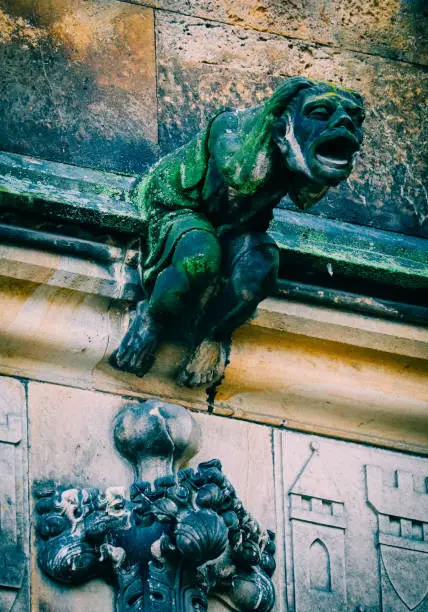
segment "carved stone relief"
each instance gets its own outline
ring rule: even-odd
[[[292,526],[293,561],[295,581],[295,602],[296,612],[303,612],[319,605],[334,612],[342,612],[346,604],[345,563],[345,548],[344,544],[346,525],[345,509],[343,499],[337,490],[331,475],[325,472],[319,452],[319,446],[312,442],[309,459],[289,492],[290,512],[290,519]]]
[[[274,432],[274,442],[277,496],[277,506],[282,508],[283,519],[277,524],[277,542],[285,540],[285,552],[282,558],[279,548],[278,564],[285,564],[285,580],[277,591],[278,612],[301,612],[313,609],[356,612],[426,612],[428,608],[428,459],[356,444],[291,432]]]
[[[177,469],[197,451],[201,430],[185,408],[156,400],[148,400],[143,403],[127,403],[116,416],[114,423],[114,439],[116,448],[132,465],[135,478],[128,495],[124,486],[111,486],[102,491],[93,487],[66,487],[47,481],[35,483],[38,563],[44,573],[57,582],[73,585],[83,584],[94,578],[102,578],[114,586],[117,594],[115,608],[120,612],[208,610],[208,592],[215,592],[235,610],[271,611],[275,599],[273,585],[270,578],[275,568],[273,556],[275,549],[273,533],[262,529],[244,508],[232,485],[223,473],[221,463],[216,459],[198,464],[198,469]]]
[[[139,434],[116,435],[116,444],[128,460],[126,464],[111,444],[111,423],[124,402],[119,396],[30,383],[28,395],[31,433],[32,479],[46,483],[51,478],[62,484],[40,489],[37,510],[41,528],[56,515],[67,528],[58,536],[49,537],[41,543],[56,548],[55,537],[75,538],[91,528],[99,522],[105,527],[135,520],[137,508],[147,505],[141,516],[142,521],[134,531],[143,540],[158,523],[172,534],[172,549],[153,548],[154,558],[175,571],[171,560],[182,556],[177,545],[177,528],[186,514],[193,511],[211,510],[219,516],[223,511],[200,506],[196,500],[206,486],[236,483],[248,509],[276,531],[275,612],[298,612],[302,610],[342,610],[346,612],[426,612],[427,598],[426,544],[428,459],[347,442],[289,431],[273,431],[273,463],[269,445],[270,428],[197,413],[191,416],[203,427],[204,436],[199,454],[202,464],[191,472],[182,471],[182,461],[187,458],[190,440],[195,451],[198,436],[188,420],[183,428],[179,419],[170,420],[166,430],[161,408],[151,407],[150,428],[139,421],[138,412],[129,412],[126,421],[128,430]],[[132,548],[130,540],[121,540],[126,532],[117,528],[104,543],[101,579],[95,578],[75,588],[48,579],[37,569],[33,575],[33,609],[104,612],[114,608],[113,595],[109,600],[105,569],[110,563],[113,568],[112,582],[119,593],[120,547],[130,556]],[[234,594],[217,581],[220,556],[206,564],[210,567],[208,609],[218,612],[241,607]],[[172,512],[165,522],[159,521],[162,504],[177,504],[176,496],[182,488],[191,487],[192,506],[182,505],[174,517]],[[166,598],[170,596],[170,577],[155,581]],[[208,461],[216,453],[225,460],[224,474],[217,464]],[[134,481],[144,485],[130,496],[126,484]],[[273,466],[275,471],[275,492],[267,485]],[[173,431],[174,451],[168,436],[162,438],[161,431]],[[203,476],[207,471],[220,480],[206,483]],[[195,601],[208,602],[199,592]],[[222,600],[212,600],[210,594],[216,593]],[[270,545],[266,540],[264,552],[269,553]],[[60,425],[71,414],[66,427]],[[55,607],[59,596],[62,608]],[[187,594],[194,593],[189,583]],[[135,589],[136,602],[141,593]],[[73,520],[78,521],[72,534]],[[158,453],[154,461],[149,454]]]
[[[28,527],[27,510],[25,502],[27,489],[26,484],[26,472],[23,465],[26,460],[25,395],[23,385],[14,379],[0,377],[0,611],[5,612],[12,610],[28,610],[27,551],[27,531]]]
[[[366,465],[367,500],[378,516],[378,542],[382,597],[382,610],[386,612],[393,610],[399,612],[409,610],[424,612],[428,611],[428,478],[425,478],[424,489],[417,489],[418,484],[411,472],[402,470],[384,470],[376,465]]]

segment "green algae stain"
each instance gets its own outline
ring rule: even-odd
[[[121,199],[123,196],[123,191],[117,188],[112,187],[107,185],[103,185],[97,184],[94,188],[95,193],[106,198],[115,199]]]

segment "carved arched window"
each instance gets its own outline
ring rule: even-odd
[[[330,592],[331,590],[331,582],[330,557],[326,546],[321,540],[317,539],[311,544],[309,555],[310,585],[310,589],[320,590]]]

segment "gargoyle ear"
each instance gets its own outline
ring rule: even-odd
[[[286,116],[282,116],[275,120],[272,126],[272,138],[275,143],[279,148],[282,154],[285,155],[289,149],[289,145],[287,141],[286,136],[288,130],[288,126],[289,118]]]

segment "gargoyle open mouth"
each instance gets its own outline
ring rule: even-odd
[[[322,165],[334,169],[343,169],[351,164],[354,153],[358,150],[359,146],[357,139],[352,135],[348,133],[346,134],[336,135],[322,140],[315,148],[315,159]]]

